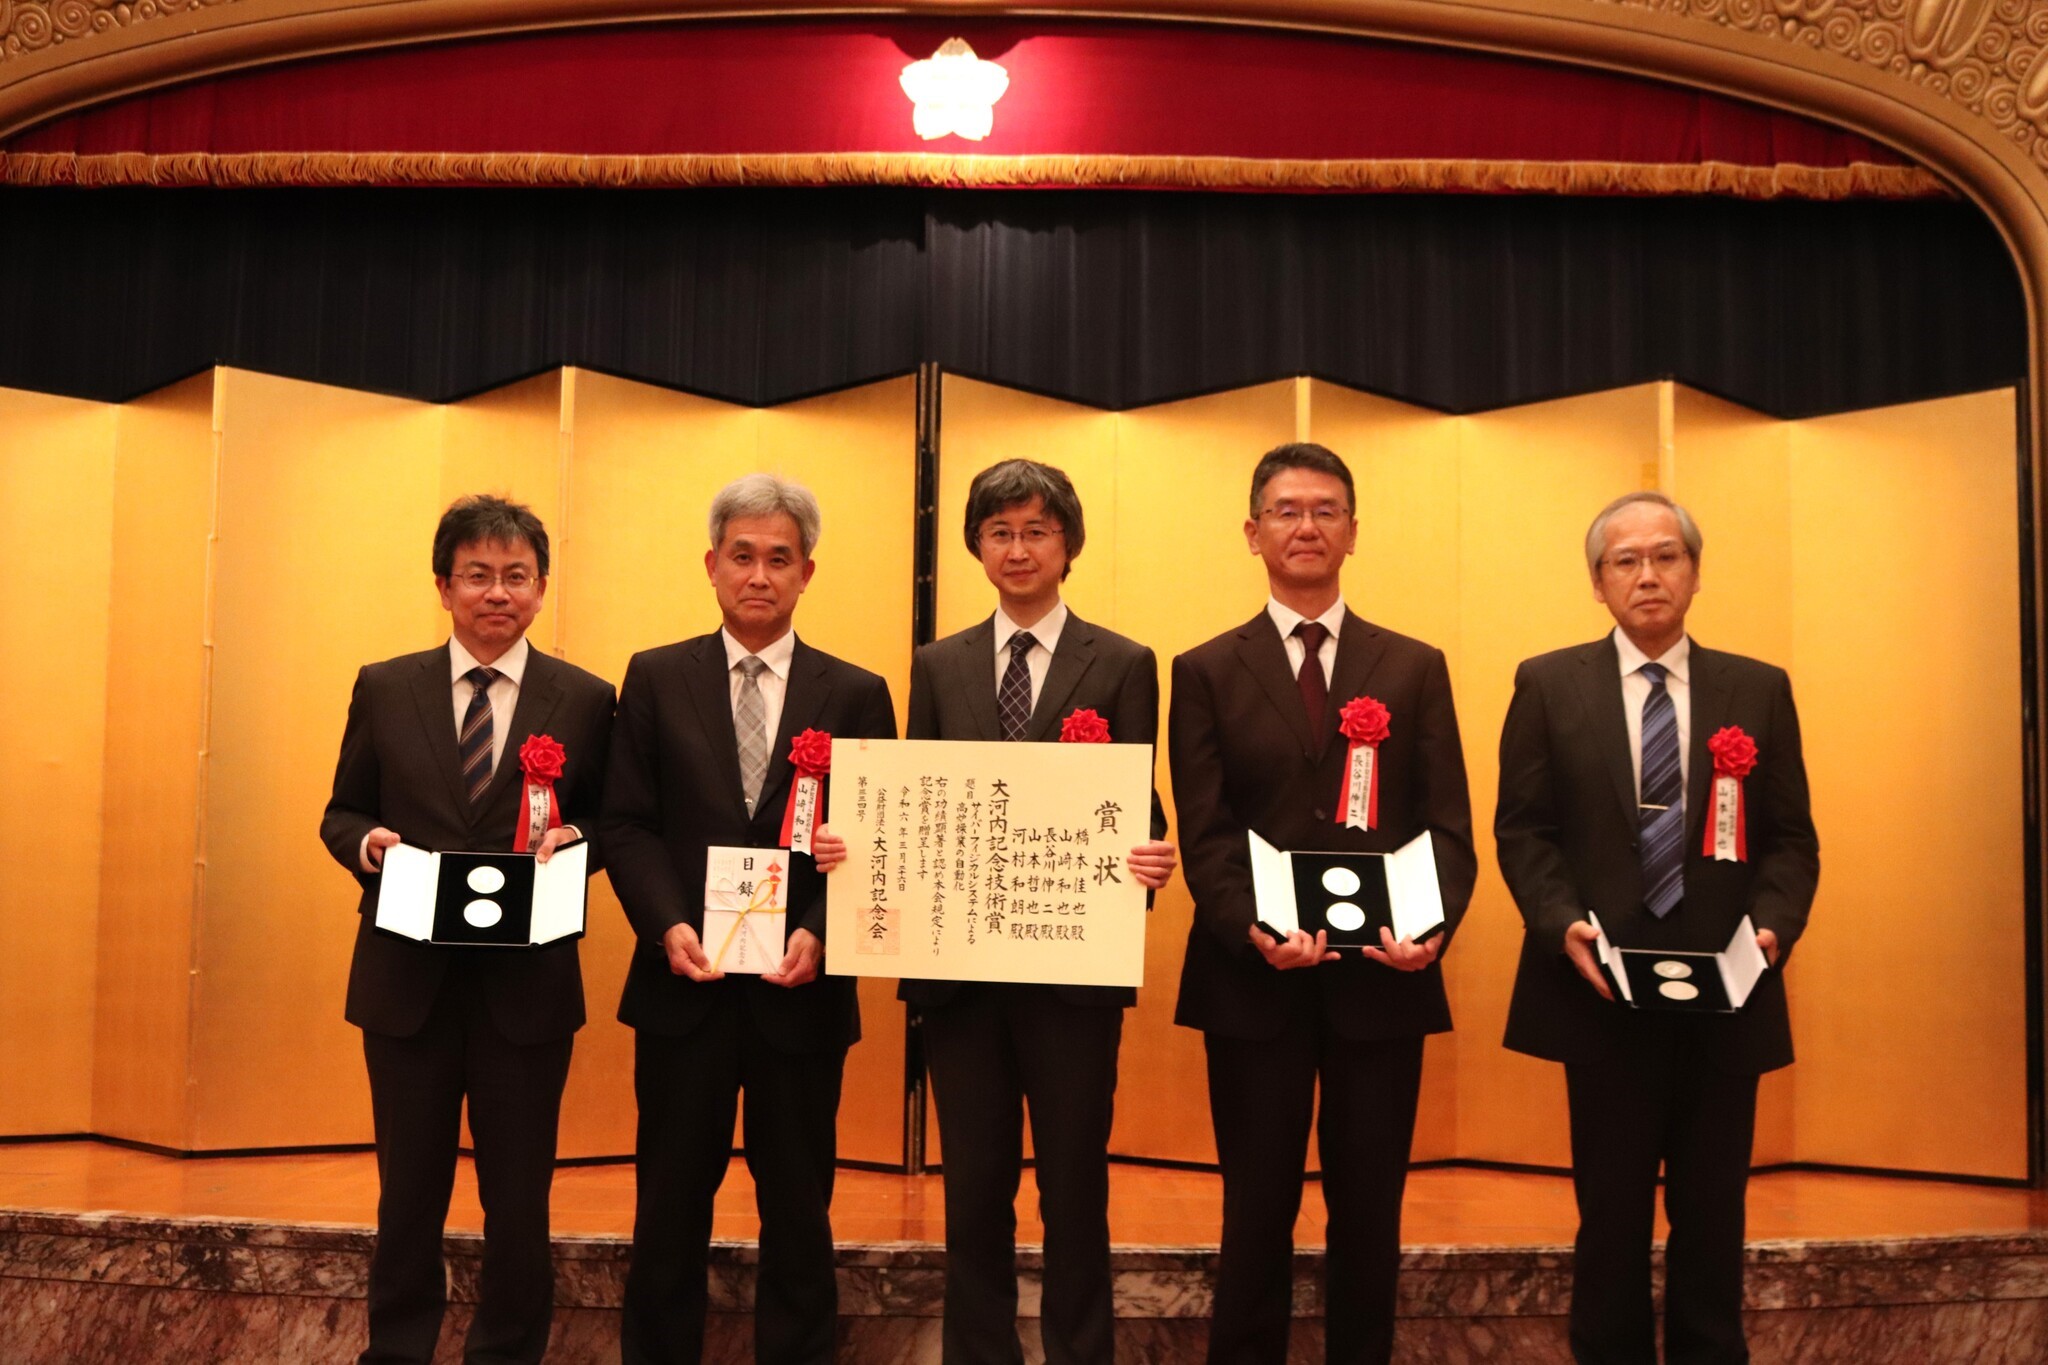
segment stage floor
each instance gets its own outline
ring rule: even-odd
[[[0,1209],[60,1213],[116,1212],[141,1216],[371,1226],[377,1187],[374,1157],[368,1153],[180,1159],[81,1141],[0,1145]],[[1749,1236],[1752,1241],[1799,1241],[2028,1233],[2048,1230],[2048,1193],[1937,1181],[1799,1171],[1759,1174],[1749,1185]],[[1563,1176],[1450,1168],[1413,1171],[1405,1204],[1403,1242],[1410,1247],[1551,1247],[1570,1244],[1576,1224],[1570,1181]],[[1113,1164],[1110,1213],[1113,1241],[1124,1247],[1214,1247],[1220,1230],[1221,1182],[1215,1174]],[[940,1178],[841,1171],[833,1208],[835,1235],[843,1244],[943,1243],[944,1211]],[[567,1167],[558,1171],[552,1197],[556,1236],[623,1237],[631,1233],[634,1184],[631,1164]],[[714,1237],[748,1242],[757,1236],[750,1179],[743,1161],[735,1159],[718,1199]],[[451,1233],[481,1230],[473,1171],[463,1160],[448,1223]],[[1324,1217],[1318,1184],[1307,1184],[1296,1239],[1304,1247],[1322,1245]],[[1027,1171],[1018,1201],[1019,1242],[1041,1241],[1035,1188]]]
[[[0,1144],[0,1359],[11,1365],[91,1365],[203,1359],[221,1365],[272,1365],[345,1359],[367,1335],[364,1301],[377,1190],[371,1154],[174,1159],[92,1142]],[[1758,1365],[2035,1365],[2048,1358],[2048,1197],[2034,1191],[1842,1174],[1774,1171],[1751,1181],[1744,1319]],[[1452,1168],[1414,1171],[1407,1196],[1395,1355],[1396,1365],[1566,1365],[1573,1203],[1568,1177]],[[844,1171],[835,1203],[841,1365],[940,1365],[945,1262],[941,1180]],[[1213,1300],[1222,1189],[1215,1174],[1112,1166],[1113,1287],[1118,1358],[1150,1365],[1194,1365],[1203,1358]],[[615,1363],[632,1217],[633,1169],[621,1164],[559,1170],[554,1191],[555,1310],[549,1365]],[[757,1228],[745,1163],[735,1160],[718,1203],[710,1270],[706,1365],[741,1365],[750,1360]],[[1321,1365],[1325,1227],[1319,1187],[1309,1184],[1297,1230],[1289,1365]],[[480,1212],[468,1163],[460,1170],[446,1247],[452,1298],[435,1361],[459,1361],[480,1265]],[[1042,1365],[1038,1315],[1043,1272],[1035,1189],[1027,1178],[1019,1195],[1019,1332],[1028,1365]]]

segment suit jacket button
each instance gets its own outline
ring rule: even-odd
[[[1326,821],[1331,818],[1328,810],[1321,808],[1314,809],[1314,818],[1318,821]]]

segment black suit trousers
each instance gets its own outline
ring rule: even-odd
[[[685,1037],[635,1031],[635,1091],[638,1104],[637,1189],[633,1255],[625,1292],[621,1350],[625,1365],[695,1365],[702,1357],[714,1197],[729,1167],[735,1116],[744,1097],[744,1152],[755,1185],[760,1227],[753,1358],[760,1365],[829,1365],[833,1358],[837,1308],[833,1238],[829,1216],[836,1161],[836,1126],[845,1048],[783,1053],[749,1031],[747,1011],[729,997]],[[761,992],[780,988],[758,983],[736,983]]]
[[[1653,1365],[1657,1359],[1651,1277],[1651,1251],[1658,1172],[1662,1166],[1669,1233],[1666,1252],[1665,1353],[1669,1365],[1730,1365],[1748,1360],[1742,1323],[1746,1183],[1752,1154],[1758,1075],[1724,1071],[1707,1064],[1690,1025],[1714,1025],[1718,1018],[1646,1019],[1640,1054],[1619,1062],[1566,1065],[1574,1177],[1580,1220],[1575,1252],[1570,1336],[1574,1359],[1584,1365]]]
[[[1246,1040],[1205,1033],[1212,1116],[1224,1185],[1224,1222],[1208,1358],[1210,1365],[1284,1365],[1292,1313],[1293,1232],[1300,1206],[1312,1112],[1320,1147],[1328,1219],[1326,1269],[1326,1359],[1336,1365],[1390,1360],[1400,1253],[1400,1219],[1421,1077],[1424,1039],[1420,1036],[1367,1041],[1340,1038],[1312,1018],[1297,1014],[1274,1040]]]
[[[445,1308],[442,1236],[455,1173],[462,1104],[467,1097],[480,1198],[485,1214],[485,1246],[478,1303],[464,1351],[470,1365],[527,1365],[540,1361],[547,1345],[553,1290],[548,1218],[558,1117],[574,1039],[526,1045],[509,1042],[498,1032],[470,957],[451,960],[435,1004],[421,1030],[403,1038],[364,1031],[380,1181],[377,1236],[368,1285],[369,1344],[360,1365],[425,1364],[433,1355]]]
[[[1107,1210],[1109,1144],[1123,1015],[1121,1006],[1074,1002],[1047,985],[972,982],[921,1017],[940,1126],[946,1215],[947,1275],[943,1332],[944,1365],[1015,1365],[1023,1359],[1016,1331],[1015,1203],[1021,1179],[1023,1117],[1028,1104],[1045,1242],[1041,1321],[1046,1365],[1111,1365],[1114,1320]]]

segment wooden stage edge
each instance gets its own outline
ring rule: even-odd
[[[377,1196],[374,1157],[358,1152],[181,1160],[90,1140],[0,1144],[0,1360],[24,1365],[167,1361],[346,1361],[363,1342],[363,1293]],[[1748,1294],[1752,1351],[1757,1362],[2039,1362],[2048,1358],[2048,1194],[2035,1190],[1799,1170],[1760,1174],[1751,1181]],[[1569,1178],[1543,1173],[1437,1166],[1410,1174],[1397,1361],[1564,1363],[1574,1213]],[[937,1361],[943,1284],[943,1198],[938,1177],[842,1170],[835,1195],[843,1363]],[[1220,1180],[1213,1173],[1118,1164],[1111,1172],[1119,1360],[1162,1365],[1202,1358],[1220,1219]],[[630,1247],[634,1179],[629,1165],[562,1167],[554,1187],[558,1312],[549,1363],[617,1360],[617,1309]],[[707,1363],[749,1360],[755,1241],[751,1180],[736,1159],[717,1203]],[[1309,1183],[1296,1226],[1296,1328],[1289,1361],[1320,1361],[1324,1227],[1320,1191]],[[477,1274],[481,1212],[465,1160],[448,1222],[451,1306],[442,1344],[445,1359],[457,1359]],[[1041,1229],[1028,1176],[1018,1199],[1020,1327],[1028,1361],[1036,1363]]]

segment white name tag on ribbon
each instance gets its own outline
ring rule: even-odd
[[[1353,745],[1350,750],[1345,803],[1345,823],[1349,828],[1372,829],[1374,785],[1377,745]]]

